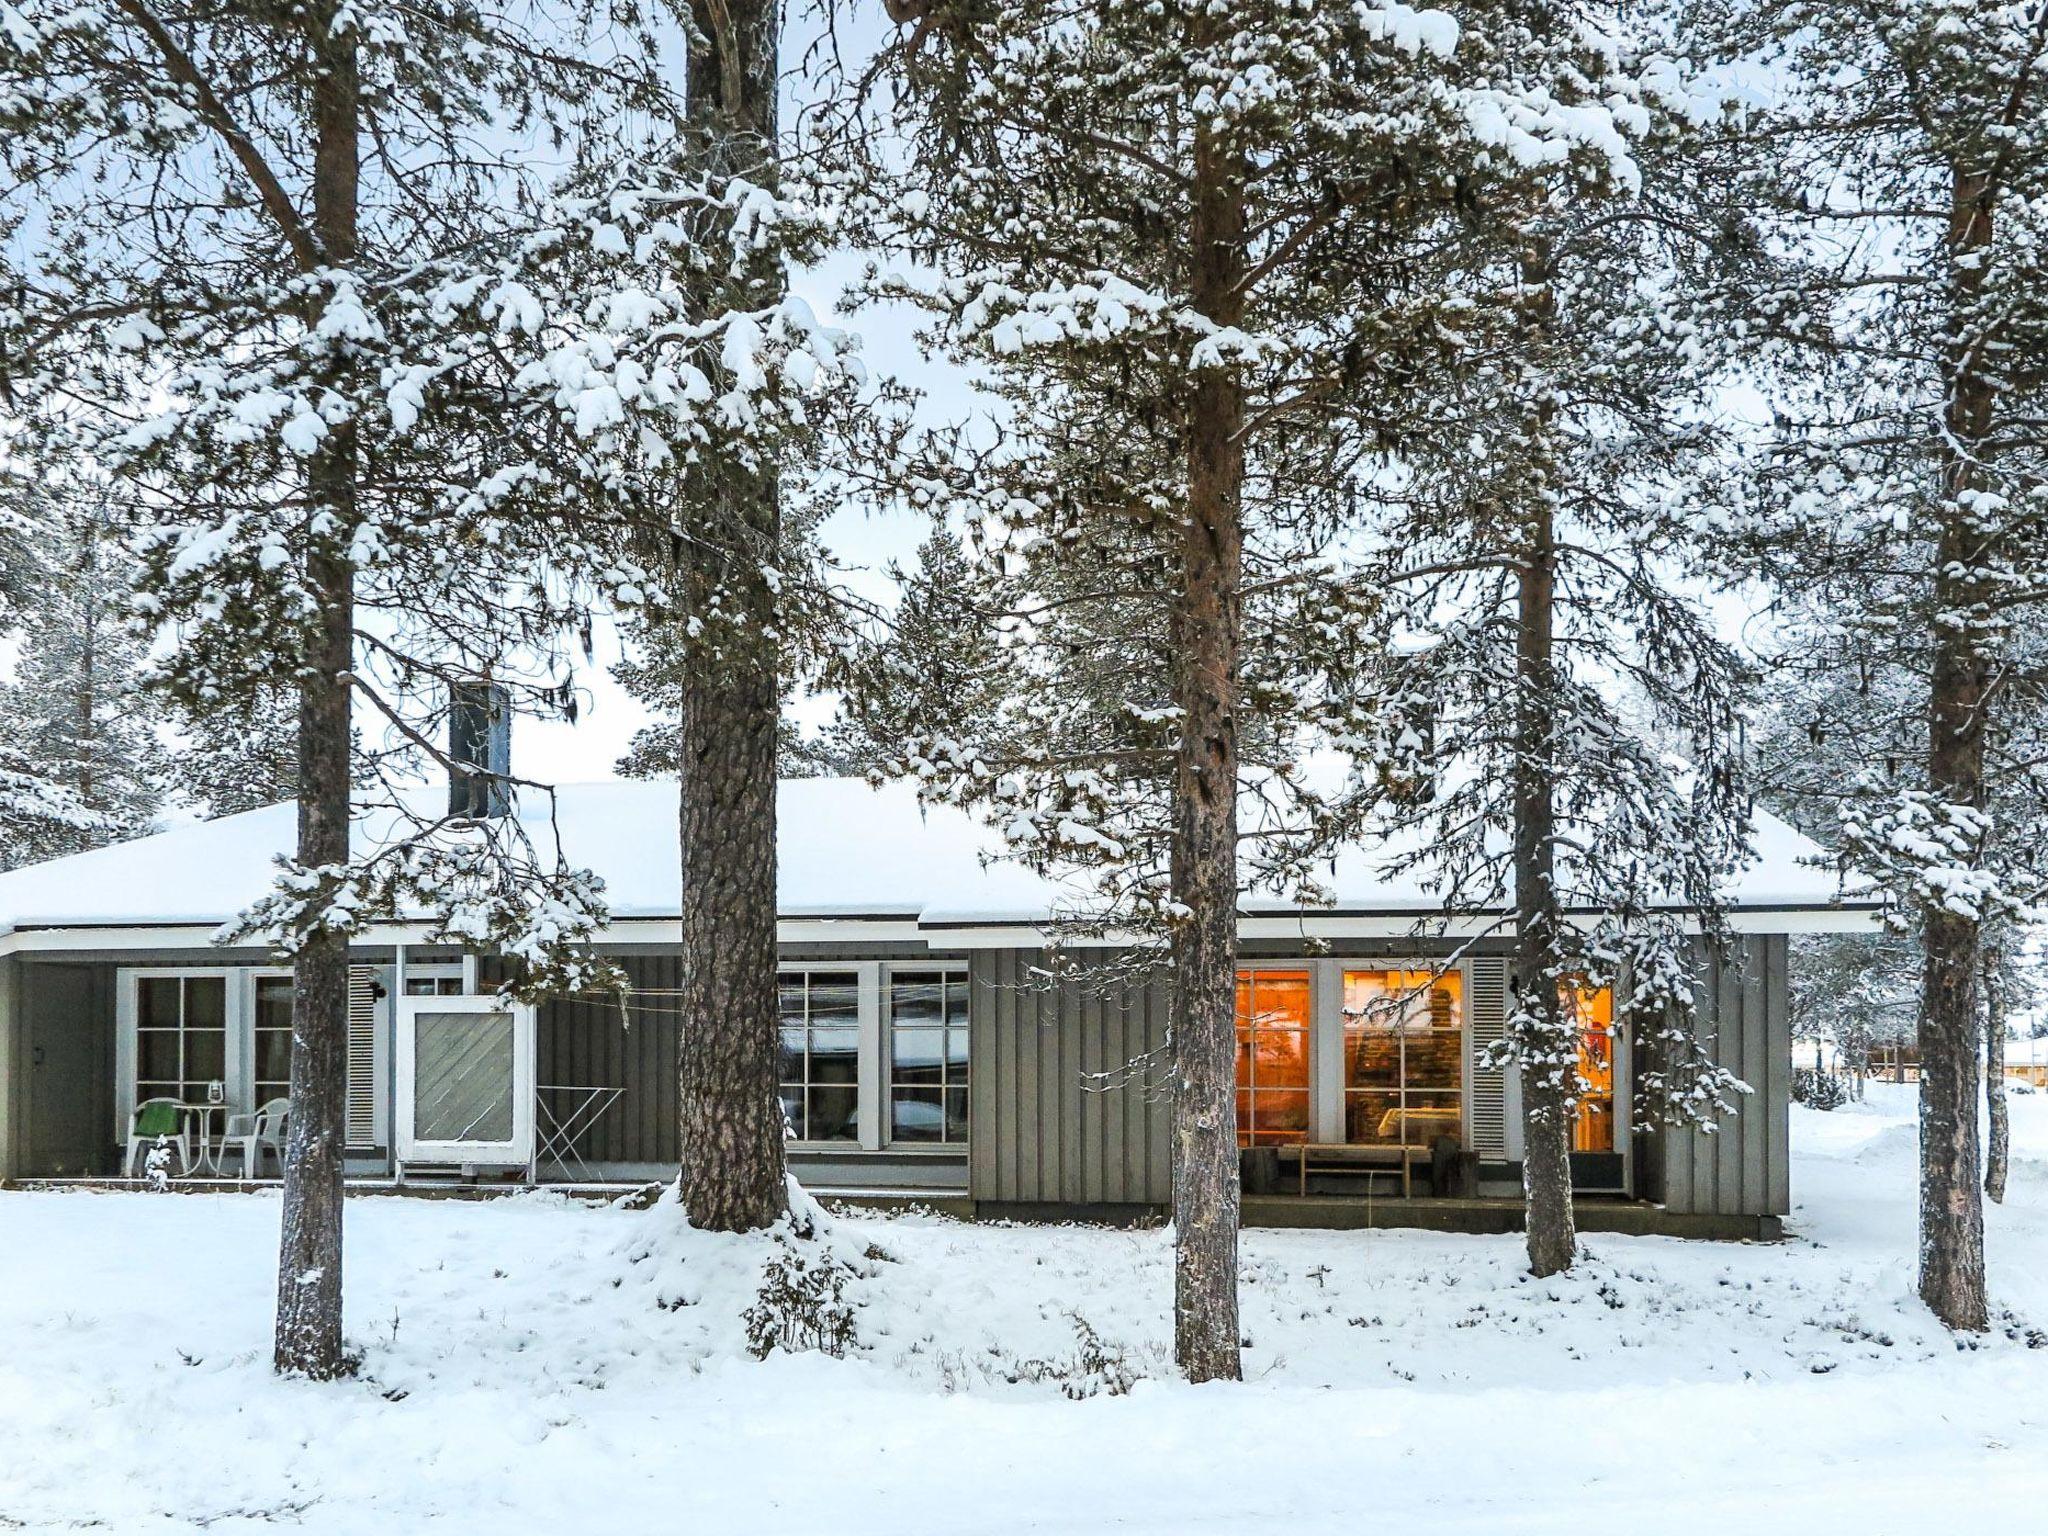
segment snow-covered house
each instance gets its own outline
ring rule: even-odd
[[[995,853],[994,836],[961,812],[921,808],[908,788],[806,778],[781,785],[779,874],[784,1083],[795,1171],[814,1187],[970,1202],[981,1213],[1118,1215],[1163,1208],[1170,1196],[1168,1108],[1127,1065],[1161,1046],[1166,1002],[1158,980],[1043,986],[1040,945],[1059,891]],[[556,820],[569,858],[602,876],[612,917],[602,945],[631,976],[631,996],[507,1008],[490,993],[491,962],[427,944],[423,929],[400,922],[368,929],[354,949],[347,1124],[351,1172],[370,1177],[490,1174],[580,1180],[660,1178],[676,1161],[677,836],[673,785],[608,781],[559,789]],[[294,829],[293,807],[279,805],[0,875],[0,1177],[106,1176],[119,1170],[137,1104],[168,1099],[186,1131],[217,1148],[226,1122],[287,1094],[290,977],[258,949],[214,947],[214,931],[265,890]],[[1255,901],[1242,914],[1240,1117],[1253,1219],[1303,1219],[1285,1195],[1413,1191],[1485,1203],[1518,1194],[1515,1085],[1480,1062],[1506,1011],[1505,947],[1487,938],[1445,968],[1461,937],[1416,938],[1430,896],[1384,878],[1363,850],[1334,869],[1335,906],[1307,911]],[[1757,858],[1727,893],[1737,943],[1726,965],[1702,960],[1703,1013],[1718,1057],[1755,1088],[1719,1134],[1629,1131],[1632,1038],[1603,996],[1587,1000],[1587,1073],[1600,1088],[1577,1123],[1575,1173],[1584,1190],[1627,1197],[1674,1229],[1767,1232],[1788,1208],[1786,935],[1867,926],[1871,909],[1842,901],[1798,834],[1763,816]],[[239,1145],[206,1166],[241,1173]]]

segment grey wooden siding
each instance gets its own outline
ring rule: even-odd
[[[1725,960],[1703,954],[1700,984],[1701,1028],[1714,1060],[1738,1074],[1755,1091],[1741,1098],[1737,1115],[1723,1118],[1716,1133],[1670,1129],[1658,1133],[1651,1142],[1662,1151],[1662,1165],[1650,1179],[1670,1211],[1730,1215],[1783,1215],[1789,1211],[1789,1075],[1791,1054],[1787,939],[1782,935],[1752,935],[1733,940]]]
[[[680,957],[673,953],[622,958],[634,990],[623,1013],[617,998],[585,1002],[557,999],[542,1003],[536,1015],[537,1084],[618,1087],[626,1091],[618,1104],[577,1143],[587,1163],[674,1164],[679,1158],[676,1105],[677,999],[671,994],[680,987]]]
[[[1091,1205],[1165,1204],[1171,1200],[1170,1107],[1138,1081],[1104,1087],[1099,1078],[1163,1046],[1168,1022],[1164,978],[1108,988],[1069,981],[1050,989],[1034,985],[1031,977],[1044,958],[1038,951],[977,951],[970,962],[972,1053],[969,1193],[979,1202]]]

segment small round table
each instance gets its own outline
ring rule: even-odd
[[[217,1112],[224,1116],[228,1106],[224,1103],[193,1103],[180,1105],[181,1112],[191,1124],[191,1132],[195,1138],[193,1168],[204,1167],[210,1176],[218,1176],[224,1157],[224,1150],[211,1147],[210,1117]]]

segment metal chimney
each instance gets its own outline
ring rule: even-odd
[[[511,811],[510,762],[511,709],[509,691],[502,685],[481,680],[452,684],[449,723],[450,794],[449,811],[453,817],[476,818],[504,816]]]

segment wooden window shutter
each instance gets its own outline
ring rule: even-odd
[[[375,1085],[376,1038],[376,969],[365,966],[350,967],[348,993],[346,1075],[346,1145],[352,1149],[367,1149],[376,1146]]]
[[[1499,1161],[1507,1157],[1506,1120],[1506,1082],[1503,1072],[1482,1066],[1483,1053],[1503,1038],[1505,1032],[1507,963],[1503,956],[1479,956],[1468,962],[1471,987],[1469,1000],[1470,1100],[1469,1116],[1473,1149],[1482,1160]]]

